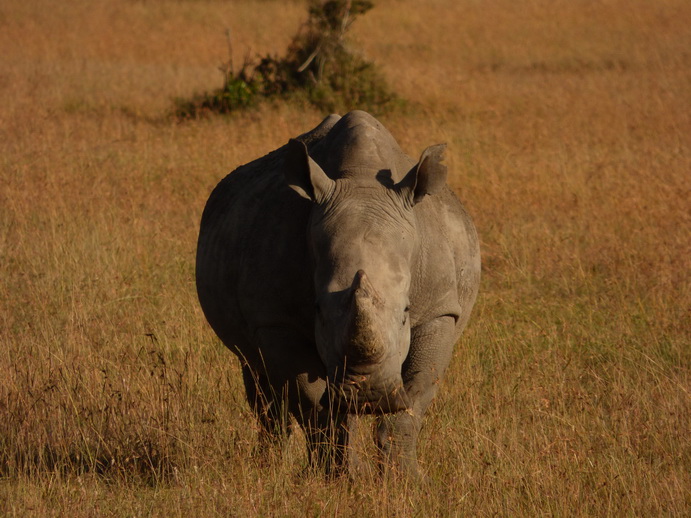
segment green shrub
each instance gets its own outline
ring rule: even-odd
[[[258,94],[263,91],[261,83],[247,73],[248,62],[246,62],[238,74],[233,73],[232,67],[225,67],[224,72],[224,82],[223,87],[212,92],[199,94],[188,100],[182,99],[176,99],[176,116],[183,118],[196,117],[206,113],[228,113],[234,110],[249,107],[256,102]]]
[[[224,67],[224,86],[212,92],[198,95],[189,100],[177,100],[176,114],[180,117],[195,117],[207,112],[224,113],[249,107],[264,98],[280,97],[306,101],[324,111],[346,111],[355,107],[376,113],[384,111],[391,106],[396,97],[389,89],[375,65],[353,51],[347,44],[345,35],[356,18],[370,10],[374,6],[369,0],[308,0],[308,18],[291,42],[284,57],[262,56],[255,62],[247,59],[238,73],[233,70],[232,62]]]

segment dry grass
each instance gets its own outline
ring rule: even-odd
[[[237,363],[215,338],[198,310],[193,282],[193,261],[198,220],[208,192],[227,171],[270,150],[317,123],[323,114],[299,107],[271,105],[229,118],[177,124],[166,116],[173,98],[218,85],[222,79],[215,67],[226,59],[224,28],[232,27],[238,61],[245,46],[261,53],[282,51],[303,15],[301,1],[4,1],[0,7],[0,168],[0,343],[0,514],[10,516],[154,515],[159,516],[241,516],[688,515],[691,511],[690,373],[691,361],[691,186],[691,9],[685,0],[527,1],[383,0],[353,28],[368,56],[378,62],[397,91],[412,101],[406,113],[390,114],[384,121],[411,155],[440,140],[449,142],[452,184],[475,217],[483,241],[484,277],[478,306],[423,433],[420,454],[428,479],[425,487],[405,487],[364,474],[355,481],[325,482],[301,469],[306,461],[299,433],[289,442],[286,455],[255,458],[255,425],[243,397]],[[361,429],[363,453],[370,455],[368,422]]]

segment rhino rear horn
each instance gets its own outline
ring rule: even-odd
[[[439,193],[443,188],[446,183],[447,175],[447,167],[443,163],[446,148],[446,144],[439,144],[426,148],[423,152],[419,161],[407,174],[397,186],[401,192],[409,198],[413,204],[419,203],[426,195],[433,195]]]
[[[309,156],[307,148],[303,142],[296,139],[290,139],[287,145],[284,167],[284,176],[289,187],[290,187],[301,196],[316,203],[320,203],[329,198],[334,189],[335,182],[329,178],[319,165]]]

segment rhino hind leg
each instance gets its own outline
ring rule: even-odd
[[[260,455],[264,455],[274,446],[283,444],[288,438],[290,431],[288,424],[289,417],[283,397],[274,390],[264,374],[252,369],[249,365],[245,364],[242,369],[243,379],[245,387],[247,400],[258,419],[260,426],[258,441],[258,451]]]

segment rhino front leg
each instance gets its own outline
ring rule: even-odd
[[[417,455],[417,441],[425,412],[436,394],[443,375],[449,364],[454,345],[458,337],[454,317],[444,316],[413,329],[411,333],[411,345],[409,354],[403,366],[403,378],[406,391],[412,403],[410,409],[380,418],[377,428],[376,439],[380,450],[382,469],[392,467],[402,474],[415,479],[420,477]]]
[[[344,474],[347,468],[346,461],[348,438],[347,416],[335,415],[323,415],[315,422],[309,422],[304,427],[308,445],[310,464],[312,468],[320,470],[331,478]]]
[[[268,404],[258,412],[263,428],[269,431],[274,429],[284,437],[288,414],[292,414],[305,431],[307,442],[310,464],[329,474],[338,474],[343,471],[348,435],[346,418],[330,408],[330,399],[326,393],[326,373],[316,349],[287,328],[273,327],[260,329],[256,335],[259,341],[259,350],[261,361],[261,369],[268,381],[267,386],[257,385],[265,395],[258,400]]]

